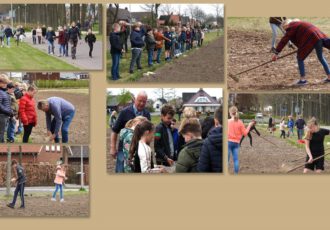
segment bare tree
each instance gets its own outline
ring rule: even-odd
[[[162,13],[162,14],[166,15],[170,15],[172,14],[174,9],[173,8],[171,4],[163,4],[160,9],[160,10]]]

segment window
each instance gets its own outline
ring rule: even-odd
[[[197,103],[207,103],[211,101],[206,97],[205,96],[203,97],[199,97],[194,101]]]

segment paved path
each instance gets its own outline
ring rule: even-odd
[[[25,193],[31,193],[48,192],[53,192],[55,187],[56,186],[45,186],[41,187],[25,187]],[[64,189],[66,192],[71,191],[69,192],[79,191],[80,187],[80,185],[65,185]],[[4,193],[6,192],[6,188],[5,187],[1,187],[0,189],[0,193]],[[15,188],[13,185],[11,188],[11,192],[13,193],[15,189]],[[89,190],[89,186],[85,186],[83,187],[87,190]]]
[[[66,62],[83,70],[102,70],[103,68],[103,59],[102,42],[97,40],[94,44],[93,54],[93,58],[89,58],[89,47],[87,43],[85,43],[84,39],[85,35],[82,35],[82,39],[78,42],[76,58],[74,61],[70,56],[71,48],[71,46],[69,43],[69,57],[58,57],[59,51],[59,46],[57,40],[56,40],[54,44],[55,46],[55,53],[54,57],[58,58]],[[26,35],[25,41],[33,47],[45,52],[48,53],[48,45],[46,44],[40,44],[34,45],[32,39],[32,35],[28,33]]]

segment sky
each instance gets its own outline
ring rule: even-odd
[[[154,100],[157,99],[157,94],[154,93],[155,89],[156,88],[149,88],[145,89],[137,88],[126,88],[126,90],[128,90],[135,95],[142,90],[145,90],[148,95],[148,99],[149,98]],[[210,95],[210,96],[215,97],[217,98],[222,97],[222,93],[223,93],[222,89],[218,88],[204,88],[202,89]],[[196,92],[200,89],[198,88],[175,88],[176,95],[177,97],[181,97],[182,96],[182,92]],[[119,94],[122,90],[124,88],[108,88],[107,90],[112,92],[113,95]]]
[[[178,13],[175,11],[178,11],[178,6],[181,5],[181,12],[184,13],[187,8],[188,5],[196,5],[203,9],[205,13],[215,15],[216,13],[214,6],[215,4],[170,4],[174,10],[173,14],[174,13]],[[126,7],[132,11],[135,12],[141,12],[146,11],[140,7],[144,5],[145,4],[119,4],[120,8],[124,8]],[[223,8],[223,4],[219,4],[217,5],[222,5]],[[222,17],[223,15],[223,10],[222,12]],[[189,14],[188,15],[189,17]]]

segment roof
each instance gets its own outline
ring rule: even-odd
[[[188,101],[184,103],[184,106],[192,106],[196,105],[201,106],[220,106],[220,103],[213,97],[212,97],[208,94],[202,89],[201,89],[191,97]]]
[[[131,18],[136,20],[135,21],[135,22],[138,21],[143,21],[144,19],[151,18],[152,14],[151,12],[131,12]]]
[[[183,104],[184,104],[190,100],[195,94],[196,93],[182,93],[182,98]]]
[[[124,20],[128,22],[129,22],[131,18],[130,13],[128,10],[129,9],[123,9],[119,8],[118,11],[117,17],[117,21]],[[114,7],[113,7],[109,9],[111,12],[115,13],[116,8]]]
[[[159,18],[159,20],[168,21],[170,16],[168,15],[161,15]]]
[[[80,158],[81,156],[81,146],[70,146],[70,147],[72,154],[73,155],[69,154],[68,153],[68,158]],[[83,151],[83,158],[89,158],[89,148],[88,146],[84,146],[82,147]]]
[[[163,104],[164,104],[168,103],[166,99],[162,98],[159,98],[155,101],[159,101]]]
[[[22,145],[21,148],[22,153],[25,154],[32,154],[39,153],[42,147],[43,146],[37,145]],[[15,146],[10,146],[10,152],[13,154],[20,153],[20,151],[19,146]],[[8,148],[8,146],[0,146],[0,154],[7,154]]]
[[[179,23],[180,21],[180,16],[178,15],[171,15],[169,21],[175,23]]]

